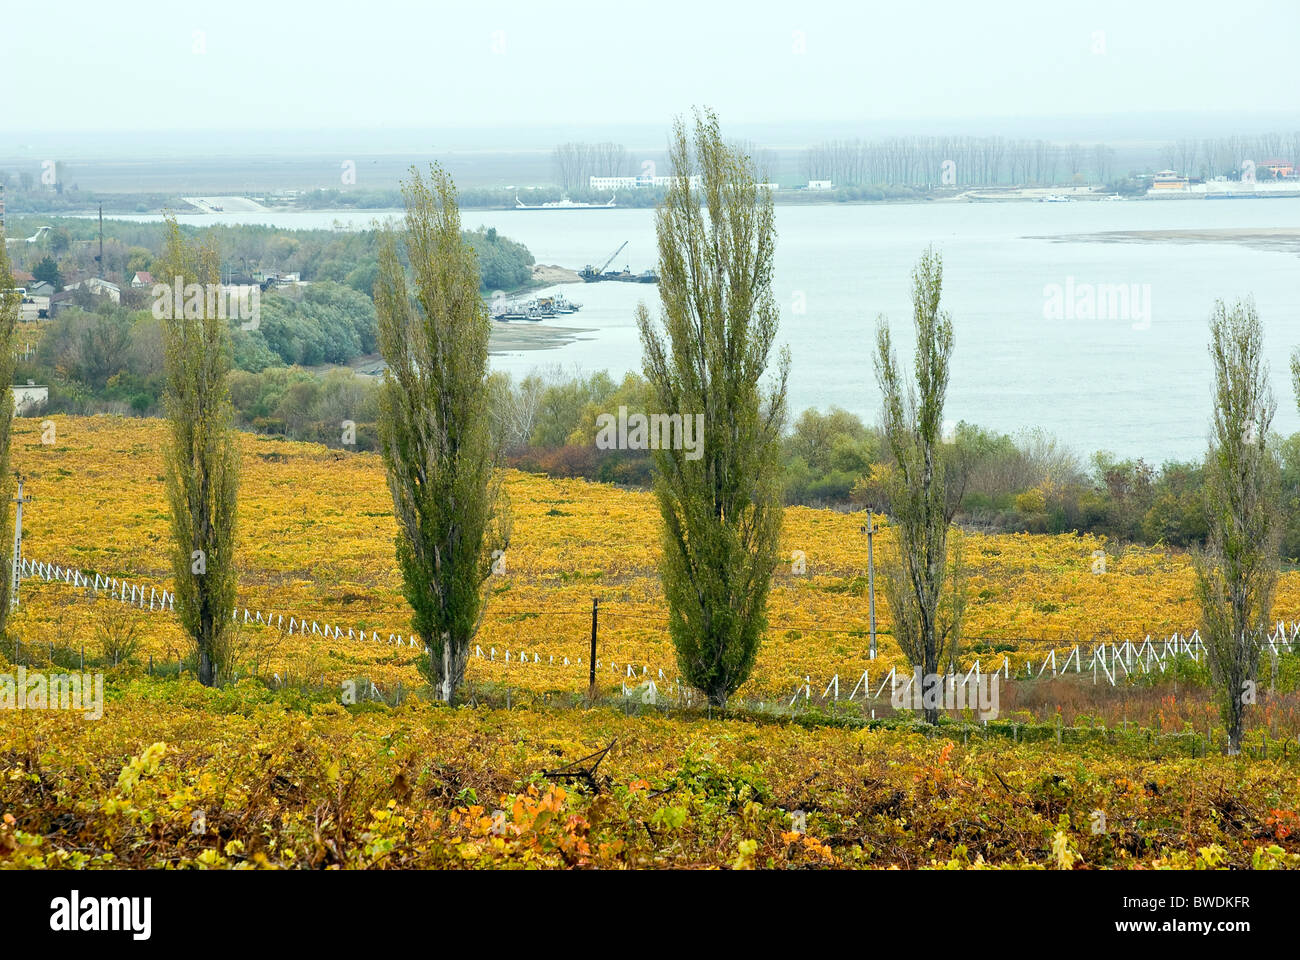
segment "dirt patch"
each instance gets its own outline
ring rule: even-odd
[[[495,354],[524,350],[539,350],[552,349],[566,345],[580,339],[587,339],[583,335],[591,333],[591,328],[558,327],[549,326],[543,322],[519,321],[493,322],[488,353]]]
[[[535,264],[532,269],[532,279],[534,284],[550,285],[582,282],[580,276],[576,271],[553,264]]]

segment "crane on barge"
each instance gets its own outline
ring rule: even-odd
[[[628,244],[629,241],[624,241],[607,259],[603,265],[598,269],[589,264],[585,266],[580,275],[585,282],[595,282],[601,280],[605,271],[614,260]]]

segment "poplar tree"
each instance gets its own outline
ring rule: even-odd
[[[1262,643],[1267,635],[1278,572],[1278,555],[1281,533],[1279,462],[1269,443],[1269,429],[1276,409],[1265,364],[1262,327],[1253,301],[1238,302],[1230,309],[1219,300],[1212,313],[1210,351],[1214,373],[1214,404],[1211,436],[1204,476],[1208,523],[1206,547],[1195,556],[1196,591],[1201,611],[1201,634],[1228,739],[1228,754],[1239,754],[1248,706],[1253,703]]]
[[[8,548],[13,536],[13,522],[10,511],[15,489],[10,469],[10,457],[14,411],[14,403],[12,386],[15,362],[15,333],[21,309],[21,297],[15,292],[10,262],[5,249],[4,232],[0,227],[0,502],[4,503],[0,516],[0,616],[0,636],[6,631],[12,601],[13,563],[12,551]]]
[[[939,309],[942,290],[942,259],[931,247],[922,256],[913,272],[912,302],[916,344],[914,363],[915,382],[905,382],[894,350],[887,321],[882,316],[877,327],[875,371],[883,402],[882,429],[897,467],[890,482],[889,501],[894,542],[882,555],[881,569],[885,595],[893,617],[895,639],[913,667],[921,666],[927,690],[940,691],[940,666],[955,663],[963,602],[960,578],[960,544],[948,544],[952,505],[946,501],[945,460],[941,452],[943,414],[953,346],[951,315]],[[939,704],[923,696],[925,721],[936,724],[939,716]]]
[[[380,347],[387,367],[380,395],[380,436],[397,526],[396,551],[415,632],[430,652],[420,660],[420,669],[445,702],[451,702],[464,677],[470,649],[485,611],[484,585],[495,563],[503,563],[509,535],[508,515],[493,436],[487,377],[488,341],[491,321],[481,295],[476,253],[463,242],[454,184],[442,169],[432,166],[428,184],[415,169],[402,187],[406,210],[402,241],[411,277],[404,266],[395,230],[387,230],[381,238],[375,295]]]
[[[175,609],[182,626],[193,640],[197,655],[198,678],[203,685],[214,686],[229,679],[237,575],[234,555],[240,450],[234,428],[227,380],[231,363],[229,323],[207,292],[220,290],[220,262],[215,246],[190,244],[184,239],[174,218],[167,218],[163,252],[153,268],[160,282],[172,286],[161,321],[164,355],[164,401],[168,438],[164,451],[166,492],[171,515]],[[178,282],[183,293],[179,303],[173,295]]]
[[[656,413],[691,423],[703,414],[703,443],[693,451],[682,445],[654,450],[655,491],[661,515],[661,572],[678,667],[684,679],[721,707],[750,674],[767,622],[766,605],[778,554],[782,517],[780,439],[785,414],[789,356],[782,350],[769,393],[760,387],[780,322],[771,287],[775,236],[772,199],[758,184],[753,163],[742,151],[723,142],[714,113],[696,114],[692,144],[681,119],[676,122],[670,149],[673,179],[656,217],[662,326],[654,325],[644,304],[636,312]]]

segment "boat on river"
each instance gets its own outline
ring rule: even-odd
[[[616,193],[605,203],[593,203],[570,200],[567,196],[557,201],[548,201],[538,204],[524,204],[516,194],[516,210],[577,210],[586,209],[590,210],[611,209],[616,208]]]

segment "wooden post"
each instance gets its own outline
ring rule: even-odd
[[[19,588],[21,579],[22,557],[22,537],[23,505],[33,500],[29,497],[25,498],[23,493],[24,483],[24,478],[20,473],[15,473],[17,484],[16,509],[14,535],[10,606],[15,609],[19,607]]]
[[[80,668],[83,673],[84,671],[85,664],[84,651],[84,644],[82,644],[80,651]]]
[[[874,588],[874,568],[873,545],[874,528],[873,511],[869,506],[866,529],[868,548],[868,581],[870,638],[869,657],[873,662],[877,654],[877,645],[876,622]]]
[[[590,643],[589,676],[589,696],[594,697],[596,689],[596,662],[598,615],[598,598],[593,596]]]

